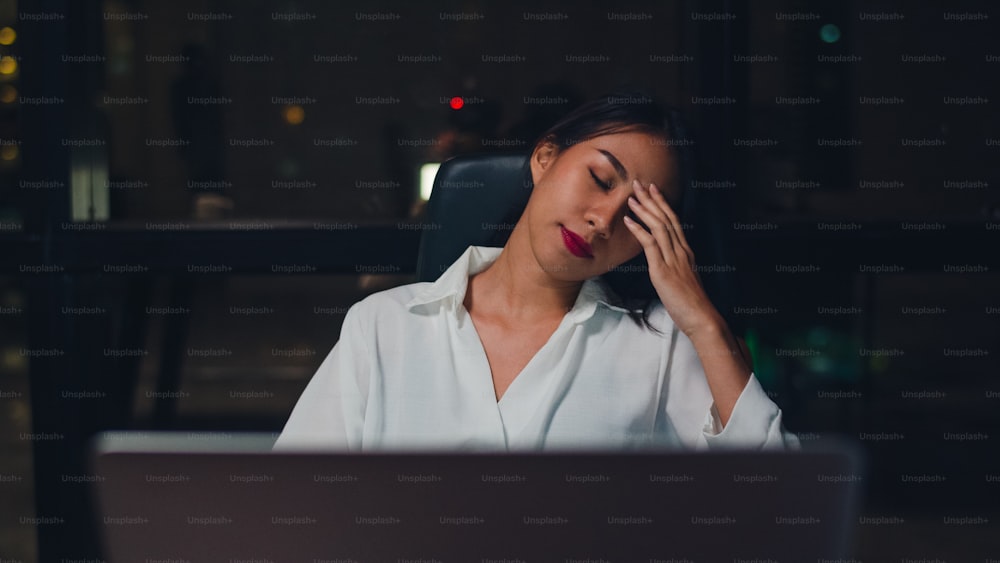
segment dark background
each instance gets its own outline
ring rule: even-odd
[[[709,225],[694,225],[692,238],[715,228],[726,248],[703,274],[721,311],[752,347],[756,374],[785,413],[785,426],[807,441],[826,431],[857,438],[869,456],[865,515],[901,518],[895,525],[858,524],[859,560],[1000,558],[995,536],[1000,482],[997,448],[1000,198],[997,191],[1000,114],[994,109],[1000,65],[997,12],[988,2],[758,2],[500,3],[484,2],[382,2],[0,1],[0,46],[0,508],[0,554],[17,561],[80,559],[95,554],[84,485],[63,477],[84,475],[83,443],[103,429],[279,430],[303,387],[335,341],[347,306],[374,291],[414,281],[420,213],[419,167],[462,153],[527,150],[535,135],[578,102],[620,87],[640,89],[682,109],[694,125],[702,166],[698,195],[713,208]],[[363,274],[370,265],[392,265],[393,274]],[[956,517],[986,518],[986,524],[952,525]],[[456,95],[467,101],[460,111],[447,104]],[[514,57],[514,62],[488,62],[488,56]]]

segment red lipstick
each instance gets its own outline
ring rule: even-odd
[[[561,231],[564,244],[571,253],[578,257],[585,258],[593,258],[593,251],[591,246],[580,236],[562,226]]]

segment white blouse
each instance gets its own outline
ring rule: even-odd
[[[623,308],[610,305],[600,284],[592,279],[584,282],[575,303],[552,335],[497,401],[488,360],[476,330],[463,303],[469,276],[486,268],[499,256],[501,248],[471,246],[434,282],[413,283],[372,294],[352,306],[345,316],[340,338],[305,389],[275,445],[275,449],[317,448],[358,451],[379,450],[477,450],[494,451],[572,449],[707,448],[799,448],[799,440],[781,426],[781,410],[771,401],[753,373],[739,398],[728,422],[722,429],[701,363],[689,338],[677,329],[661,303],[655,300],[649,321],[664,333],[659,335],[637,325]]]

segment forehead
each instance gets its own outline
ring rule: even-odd
[[[577,144],[572,147],[580,158],[596,158],[611,166],[610,160],[601,151],[609,152],[626,168],[628,183],[637,178],[643,184],[654,183],[660,187],[665,187],[673,184],[676,171],[675,157],[669,146],[662,137],[639,131],[626,131],[596,137]]]

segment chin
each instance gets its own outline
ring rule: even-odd
[[[532,240],[531,247],[538,267],[550,277],[556,280],[568,282],[583,281],[601,273],[592,273],[596,259],[584,261],[569,254],[563,243],[560,231],[561,225],[556,222],[554,242]]]

